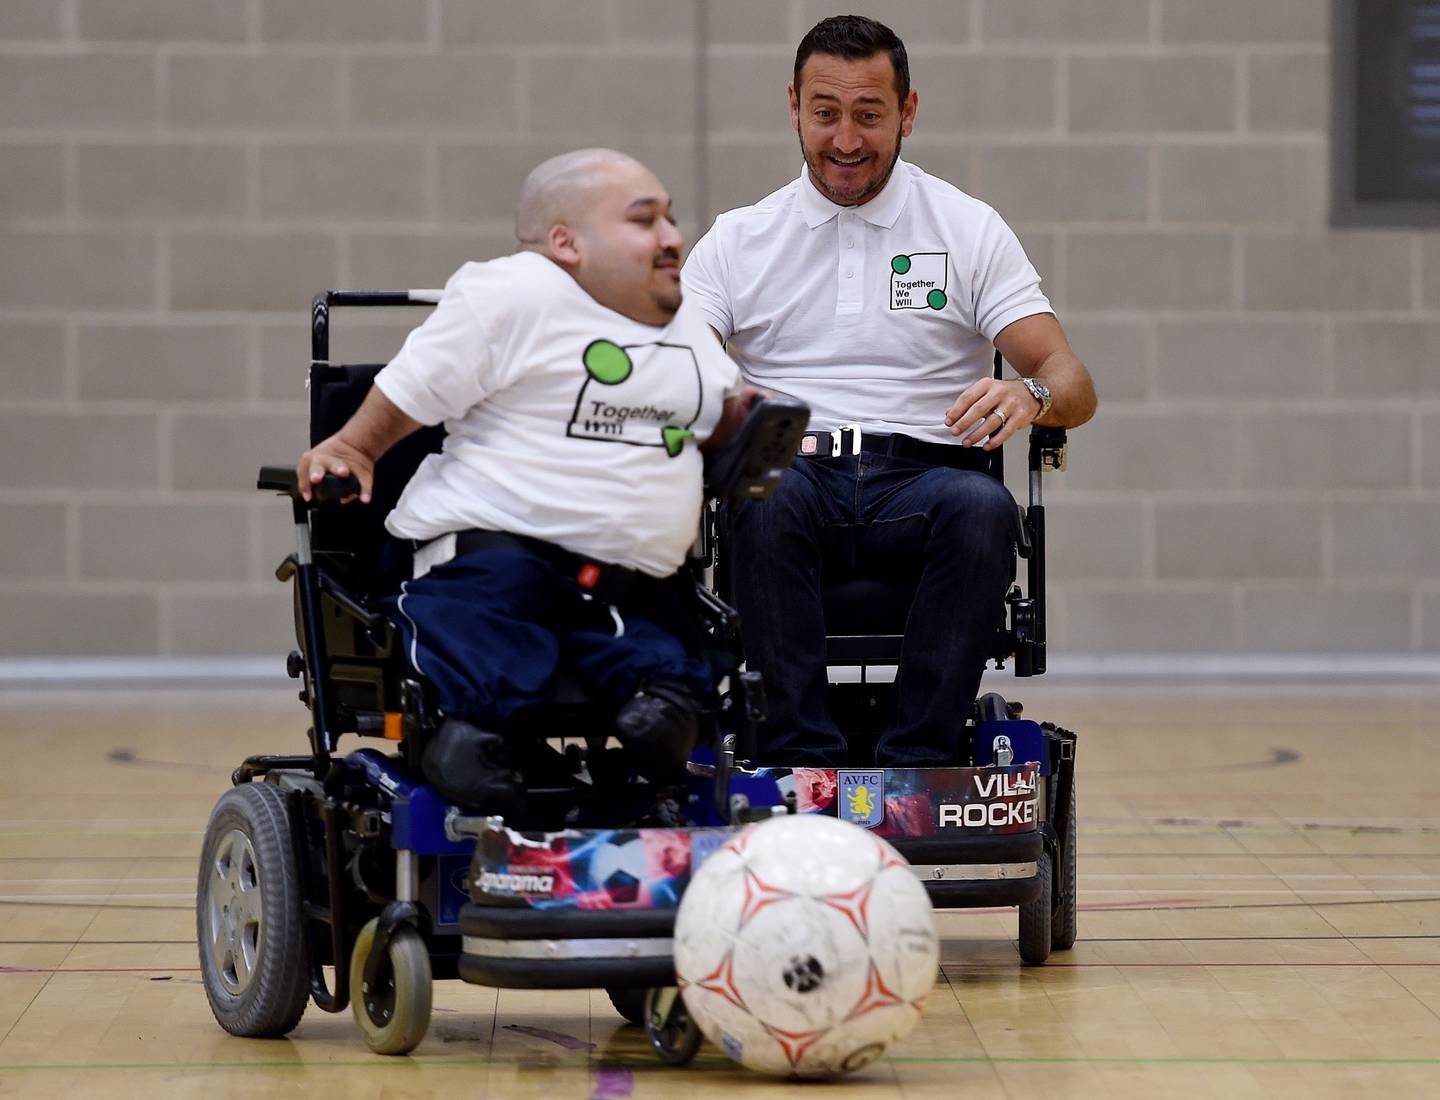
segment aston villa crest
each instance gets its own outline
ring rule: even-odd
[[[838,774],[839,815],[842,819],[867,828],[873,828],[884,820],[884,770],[854,771],[841,770]]]

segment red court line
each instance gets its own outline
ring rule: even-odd
[[[1135,899],[1124,901],[1077,904],[1077,910],[1084,911],[1115,909],[1130,909],[1148,906],[1195,904],[1207,902],[1209,898],[1165,898]]]

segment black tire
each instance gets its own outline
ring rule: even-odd
[[[686,1065],[693,1060],[700,1047],[703,1037],[699,1026],[689,1014],[678,990],[670,988],[651,988],[645,995],[645,1030],[653,1051],[663,1064],[678,1066]]]
[[[975,704],[975,710],[976,718],[980,721],[1002,721],[1010,719],[1009,704],[1001,694],[994,692],[989,692],[977,697]]]
[[[1067,849],[1062,858],[1061,877],[1066,899],[1052,918],[1052,950],[1061,951],[1072,948],[1077,938],[1077,855],[1078,843],[1076,798],[1073,787],[1066,824],[1068,841]]]
[[[1023,904],[1019,907],[1019,951],[1023,964],[1034,966],[1043,965],[1050,955],[1052,942],[1052,918],[1053,888],[1051,856],[1048,850],[1042,852],[1037,863],[1037,875],[1041,884],[1041,892],[1034,901]]]
[[[397,927],[388,944],[386,965],[382,966],[376,989],[367,990],[364,985],[364,972],[378,926],[377,917],[364,924],[357,937],[350,961],[350,983],[353,1017],[367,1044],[375,1053],[387,1055],[406,1055],[419,1044],[428,1029],[431,1015],[433,986],[429,952],[424,940],[416,929],[408,925]]]
[[[630,1025],[642,1025],[646,1018],[645,1008],[646,992],[645,988],[622,988],[610,987],[605,990],[613,1006],[622,1018]]]
[[[215,806],[206,831],[197,878],[196,925],[203,985],[214,1017],[224,1030],[240,1037],[263,1038],[284,1036],[298,1024],[307,1006],[310,991],[300,883],[292,839],[292,823],[285,795],[273,785],[247,782],[226,792]]]

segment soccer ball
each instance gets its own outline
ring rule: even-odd
[[[903,858],[885,841],[851,823],[816,815],[790,815],[750,826],[707,858],[695,872],[678,909],[673,942],[677,981],[688,1011],[707,1038],[749,1069],[807,1077],[835,1075],[861,1069],[916,1026],[938,973],[938,941],[932,908],[924,889]]]

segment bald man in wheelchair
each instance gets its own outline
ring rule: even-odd
[[[424,460],[385,522],[389,533],[413,550],[413,573],[389,602],[411,665],[433,685],[444,721],[422,756],[424,777],[450,800],[503,813],[515,808],[523,790],[509,731],[549,698],[563,665],[592,699],[615,710],[615,731],[642,773],[658,777],[682,768],[696,735],[698,713],[714,688],[679,570],[695,537],[702,507],[702,445],[718,441],[744,414],[737,368],[712,338],[703,319],[683,307],[679,276],[684,240],[674,224],[670,197],[654,174],[636,160],[613,151],[589,148],[546,160],[526,180],[515,217],[519,251],[500,259],[463,265],[450,279],[436,308],[377,377],[362,406],[341,430],[302,455],[296,471],[306,499],[327,474],[357,479],[361,503],[370,499],[376,462],[392,445],[424,425],[445,424],[444,450]]]

